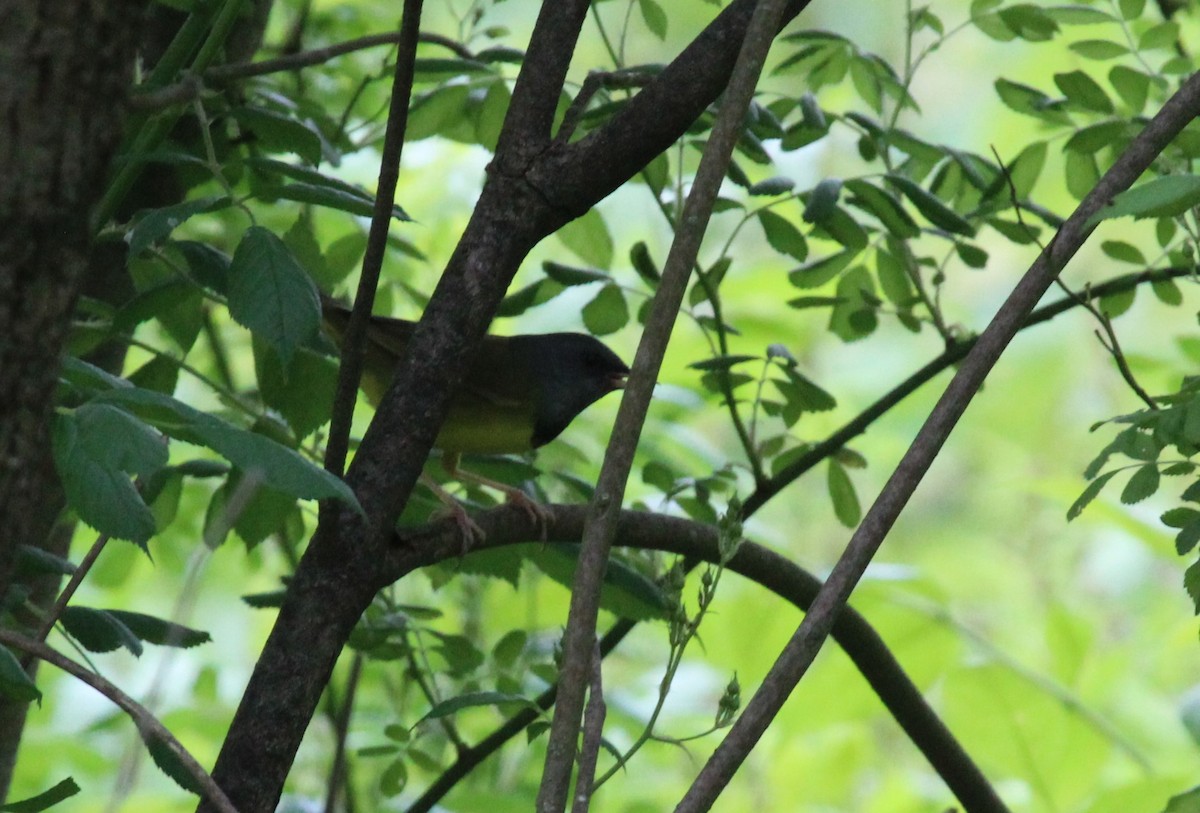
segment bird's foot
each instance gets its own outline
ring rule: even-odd
[[[553,516],[549,508],[528,496],[525,492],[513,487],[504,487],[503,490],[507,497],[507,503],[522,509],[538,529],[540,541],[544,542],[547,540],[549,523]]]

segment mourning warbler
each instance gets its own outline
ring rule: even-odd
[[[630,369],[618,356],[593,336],[576,333],[552,333],[548,334],[485,337],[469,364],[462,383],[451,397],[448,414],[433,446],[456,459],[459,453],[517,453],[536,448],[556,438],[578,414],[602,396],[623,387]],[[412,321],[372,315],[368,327],[361,386],[369,401],[376,406],[386,391],[416,326]],[[349,319],[350,309],[322,296],[323,317],[327,331],[340,347]]]

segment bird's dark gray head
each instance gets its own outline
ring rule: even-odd
[[[512,341],[523,343],[522,354],[526,355],[540,391],[532,441],[534,448],[556,438],[578,414],[605,394],[623,387],[630,369],[614,352],[592,336],[575,332],[513,337]]]

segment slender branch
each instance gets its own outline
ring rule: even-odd
[[[848,422],[780,471],[749,495],[745,502],[745,515],[751,515],[785,488],[866,430],[893,407],[940,373],[954,366],[966,356],[978,338],[958,341],[911,375]],[[1130,290],[1142,284],[1194,276],[1194,268],[1174,267],[1122,275],[1090,288],[1092,296],[1098,298]],[[1033,311],[1021,326],[1021,330],[1044,323],[1080,305],[1076,299],[1066,297]]]
[[[977,813],[1006,813],[1006,809],[977,766],[938,717],[870,624],[850,607],[834,623],[833,635],[896,721],[967,810]],[[681,518],[626,510],[619,513],[618,534],[622,547],[663,551],[719,565],[723,559],[716,527]],[[803,610],[810,607],[821,586],[821,581],[782,555],[746,540],[724,567],[747,578]],[[389,578],[401,578],[414,569],[461,556],[461,542],[452,520],[443,522],[399,533],[388,557],[379,564]],[[502,728],[465,754],[421,797],[421,804],[410,808],[409,813],[427,813],[455,782],[537,716],[535,711],[520,712]],[[533,538],[541,528],[521,511],[507,506],[472,515],[487,537],[475,550],[494,549]],[[550,505],[545,530],[548,543],[578,542],[588,511],[582,505]],[[627,634],[634,622],[620,621],[606,637]],[[553,687],[536,700],[540,707],[552,701]]]
[[[380,276],[394,204],[414,77],[414,69],[423,0],[405,0],[401,30],[397,36],[399,46],[372,218],[356,297],[345,333],[325,460],[326,469],[339,477],[344,471],[351,423],[364,361],[366,332]],[[330,509],[322,508],[323,520],[328,512],[332,518]]]
[[[573,801],[571,809],[572,813],[587,813],[590,807],[599,753],[601,746],[603,725],[606,715],[606,706],[603,696],[601,651],[597,640],[592,657],[592,674],[589,683],[589,694],[583,717],[582,744],[579,760],[578,777]]]
[[[100,534],[90,548],[72,574],[67,584],[59,594],[54,603],[47,611],[33,639],[40,643],[44,643],[71,599],[103,550],[110,537],[105,534]],[[28,668],[28,662],[22,665]]]
[[[204,797],[221,813],[238,813],[221,789],[195,759],[154,715],[110,681],[76,663],[45,644],[6,630],[0,630],[0,644],[23,651],[57,667],[90,686],[114,703],[131,718],[144,740],[155,740],[166,746],[201,790]]]
[[[784,0],[764,0],[755,7],[680,220],[639,346],[589,509],[589,521],[585,527],[563,643],[562,689],[551,727],[544,770],[536,804],[539,813],[558,813],[565,808],[591,654],[594,646],[601,585],[628,476],[662,360],[705,230],[770,46],[783,18]]]
[[[982,382],[1047,288],[1095,228],[1090,219],[1145,171],[1176,135],[1200,112],[1200,73],[1192,75],[1134,140],[1086,197],[1027,272],[975,344],[850,541],[807,614],[728,735],[718,747],[676,809],[678,813],[707,810],[723,790],[815,658],[837,616],[880,545]]]
[[[346,694],[334,712],[333,721],[335,740],[335,751],[331,766],[324,808],[325,813],[335,813],[339,790],[345,789],[348,798],[350,794],[350,784],[347,779],[346,747],[356,694],[361,675],[364,658],[361,652],[355,652],[351,661],[350,672],[346,680]]]

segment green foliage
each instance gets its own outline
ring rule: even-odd
[[[643,437],[629,503],[719,526],[726,561],[749,533],[822,573],[846,536],[917,424],[909,411],[823,444],[943,349],[960,349],[998,297],[1186,73],[1195,14],[1168,20],[1142,0],[1061,4],[977,0],[882,12],[890,37],[879,55],[805,15],[781,36],[743,130]],[[131,134],[122,163],[164,176],[183,197],[102,223],[102,237],[126,241],[132,297],[84,299],[55,419],[54,455],[71,511],[100,533],[133,541],[155,559],[110,549],[87,581],[108,611],[71,604],[59,626],[88,652],[195,646],[208,634],[124,608],[182,588],[183,557],[236,533],[246,545],[211,556],[222,615],[203,621],[226,646],[245,635],[249,653],[263,635],[248,607],[276,607],[315,518],[307,499],[356,500],[344,483],[319,468],[337,366],[320,334],[317,290],[352,288],[364,253],[395,52],[390,45],[205,91],[189,105],[140,116],[144,135]],[[1145,698],[1184,691],[1191,675],[1128,693],[1105,682],[1138,658],[1124,639],[1146,633],[1133,609],[1090,581],[1061,584],[1061,607],[1021,600],[1057,577],[1062,545],[1021,545],[1033,524],[1017,525],[1016,491],[1062,515],[1062,494],[1047,497],[1041,481],[1074,465],[1073,429],[1035,410],[1042,389],[1071,404],[1070,376],[1057,370],[1032,387],[990,382],[981,400],[1008,399],[999,419],[953,436],[964,448],[924,514],[905,515],[878,579],[866,582],[862,600],[920,686],[944,694],[949,726],[985,748],[987,770],[1035,809],[1101,810],[1132,749],[1175,765],[1180,744],[1137,727],[1174,712]],[[355,697],[349,753],[360,808],[402,804],[557,675],[553,652],[576,563],[573,547],[535,544],[473,553],[382,591],[354,631],[346,661],[335,672],[329,707]],[[711,567],[689,578],[652,554],[625,553],[610,564],[601,600],[606,616],[662,621],[606,668],[610,777],[635,755],[667,778],[606,791],[605,807],[665,809],[675,801],[674,747],[731,723],[752,685],[797,620],[773,601]],[[377,309],[409,316],[423,305],[468,218],[484,165],[495,149],[526,46],[521,5],[429,9],[422,45]],[[536,248],[498,314],[602,336],[628,360],[651,300],[715,107],[628,185]],[[755,768],[780,799],[797,797],[793,776],[771,764],[805,765],[804,805],[895,810],[931,805],[925,765],[879,754],[875,704],[841,661],[821,663],[798,719],[782,719],[792,752]],[[1113,488],[1112,511],[1160,505],[1173,482],[1187,485],[1161,516],[1183,557],[1200,546],[1200,388],[1189,380],[1157,405],[1113,420],[1116,435],[1086,471],[1089,483],[1066,514],[1072,520]],[[1100,241],[1080,284],[1099,285],[1118,272],[1193,268],[1200,138],[1190,130],[1161,156],[1151,175],[1097,214]],[[571,139],[586,139],[612,118],[717,9],[640,0],[595,4],[555,121],[560,121],[589,68],[608,70]],[[587,499],[607,434],[605,404],[531,461],[474,459],[469,468],[550,499]],[[304,9],[285,1],[271,22],[272,47],[294,17],[308,49],[375,33],[390,10],[364,2]],[[520,792],[465,780],[449,806],[525,808],[542,746],[533,725],[529,751],[504,766]],[[1106,319],[1187,305],[1190,282],[1157,275],[1136,305],[1133,286],[1086,298]],[[192,717],[226,721],[230,702],[197,679],[183,723],[208,752],[221,738]],[[324,798],[328,743],[313,740],[292,775],[297,797]],[[7,650],[0,650],[0,692],[21,703],[42,697]],[[991,480],[1028,436],[1041,438],[1035,474]],[[779,485],[771,509],[742,528],[736,494]],[[83,356],[111,341],[130,348],[124,367],[106,373]],[[161,741],[147,740],[154,761],[188,790],[192,780]],[[73,569],[66,559],[27,554],[25,566],[54,574]],[[203,648],[176,653],[221,675],[231,667]],[[438,506],[419,494],[400,522],[424,522]],[[1184,570],[1183,585],[1200,612],[1200,559]],[[496,496],[473,486],[459,492],[471,507],[493,505]],[[987,64],[956,66],[946,53],[986,52]],[[1161,380],[1145,350],[1121,359]],[[686,703],[667,698],[681,669],[686,671]],[[1122,731],[1095,732],[1098,717],[1118,718]],[[1099,554],[1068,572],[1104,570]]]

